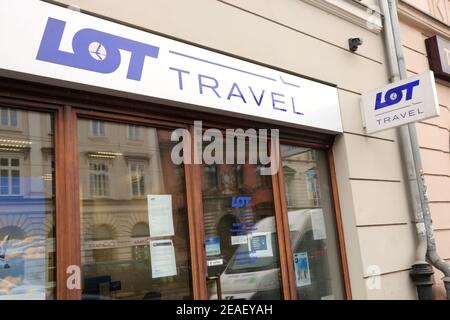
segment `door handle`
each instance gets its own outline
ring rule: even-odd
[[[212,281],[213,279],[216,283],[217,294],[217,298],[218,300],[222,300],[221,282],[220,277],[220,273],[218,273],[214,276],[208,276],[206,277],[207,281]]]

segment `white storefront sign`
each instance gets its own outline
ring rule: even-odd
[[[334,133],[342,132],[342,128],[337,88],[214,52],[54,5],[36,0],[0,0],[0,76],[4,76],[113,95],[187,108],[294,126]]]
[[[366,133],[372,133],[429,118],[439,116],[439,107],[435,85],[434,76],[431,70],[427,72],[396,82],[377,90],[362,95],[362,104],[363,124],[365,121]]]

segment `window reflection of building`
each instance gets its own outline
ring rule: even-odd
[[[131,236],[132,242],[133,260],[138,261],[148,261],[150,252],[149,251],[149,227],[147,223],[140,222],[135,225],[132,230]]]
[[[112,245],[107,242],[115,239],[114,231],[111,226],[104,224],[95,227],[94,230],[94,238],[93,236],[94,245],[99,245],[99,247],[93,250],[94,256],[94,262],[105,262],[113,260],[113,256],[114,254]]]
[[[320,192],[319,181],[317,176],[316,161],[316,151],[314,150],[303,148],[303,152],[300,152],[290,149],[286,146],[282,146],[283,152],[287,155],[283,161],[283,172],[287,204],[289,208],[308,208],[320,206]],[[290,153],[296,153],[291,155]]]
[[[140,197],[145,195],[145,163],[136,161],[129,161],[131,188],[132,196],[135,197]]]
[[[14,297],[18,299],[49,299],[54,298],[55,247],[54,234],[53,172],[52,164],[53,160],[53,119],[49,114],[21,111],[11,108],[0,107],[0,241],[5,250],[4,258],[0,260],[0,297]]]
[[[104,197],[109,196],[109,163],[105,160],[100,160],[92,161],[89,164],[90,173],[89,176],[90,186],[90,190],[91,196],[96,197]]]
[[[106,125],[104,121],[96,120],[91,120],[91,135],[97,137],[105,137],[106,135]]]
[[[0,228],[0,239],[4,239],[5,236],[9,236],[9,240],[22,240],[26,238],[26,234],[24,230],[18,226],[10,225]]]
[[[181,298],[190,296],[190,269],[187,227],[187,215],[183,166],[175,166],[170,157],[173,144],[170,140],[171,131],[111,122],[103,122],[105,136],[100,139],[93,139],[89,129],[94,121],[81,119],[78,123],[78,141],[80,178],[81,214],[81,229],[83,288],[84,298],[99,298],[100,292],[111,297],[134,299],[142,299],[149,296],[163,298]],[[170,194],[172,198],[172,210],[175,235],[171,238],[174,244],[177,266],[177,275],[172,277],[152,278],[150,258],[148,212],[147,195],[151,194]],[[109,283],[120,283],[120,288],[108,293],[108,290],[100,289],[100,285],[105,286]]]
[[[290,167],[286,165],[283,166],[284,187],[284,191],[286,195],[287,206],[291,208],[294,204],[293,200],[293,196],[290,191],[291,190],[290,185],[291,185],[296,173],[296,170],[295,170]]]
[[[308,198],[313,200],[313,205],[316,206],[320,206],[320,187],[318,178],[317,174],[317,170],[314,166],[313,168],[309,169],[304,173],[306,177],[307,181]]]
[[[2,127],[14,127],[14,128],[18,126],[18,114],[16,109],[7,108],[1,107],[0,110],[0,123]]]
[[[0,195],[20,195],[20,161],[18,158],[0,157]]]
[[[130,140],[137,141],[141,139],[140,134],[140,127],[135,125],[128,125],[128,139]]]

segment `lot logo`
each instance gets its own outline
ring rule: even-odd
[[[408,101],[412,99],[414,87],[418,86],[421,80],[417,80],[391,89],[386,92],[384,98],[384,103],[382,100],[382,92],[377,93],[376,98],[375,106],[375,110],[381,109],[392,105],[396,104],[402,100],[403,96],[403,91],[406,90],[406,97],[405,101]]]
[[[105,74],[114,72],[120,66],[121,60],[121,55],[120,50],[124,50],[131,53],[127,74],[127,79],[140,81],[146,56],[147,57],[158,58],[159,51],[158,47],[88,28],[79,30],[74,36],[72,40],[72,45],[73,53],[64,51],[59,49],[64,31],[66,22],[53,18],[49,18],[44,32],[36,59],[57,64]]]
[[[249,196],[242,196],[240,197],[233,197],[232,200],[232,208],[237,208],[248,207],[251,200],[251,197]]]
[[[97,60],[104,60],[106,57],[106,50],[104,46],[97,42],[93,42],[95,43],[91,43],[89,47],[89,51],[92,57]]]

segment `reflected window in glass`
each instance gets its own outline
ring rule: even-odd
[[[0,247],[0,300],[7,299],[25,300],[30,299],[55,299],[55,269],[56,265],[55,256],[54,216],[55,210],[53,184],[46,181],[53,181],[54,173],[47,160],[53,159],[54,147],[52,137],[48,133],[54,117],[50,114],[27,111],[21,111],[21,121],[23,121],[23,131],[16,130],[18,123],[18,112],[14,109],[0,107],[0,114]]]

